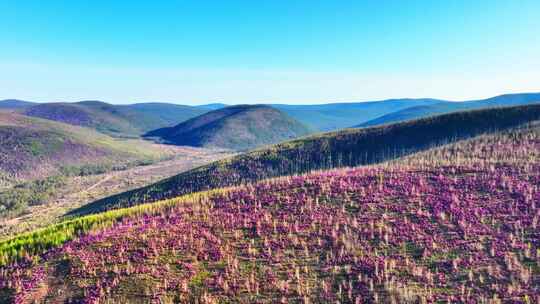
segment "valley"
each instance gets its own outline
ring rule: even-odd
[[[21,263],[5,267],[2,278],[11,284],[12,293],[2,294],[22,302],[59,302],[78,299],[97,303],[105,299],[116,302],[196,302],[211,303],[232,301],[270,303],[287,301],[332,302],[454,302],[489,301],[494,298],[506,302],[524,302],[536,300],[540,282],[538,225],[540,201],[540,141],[537,121],[516,128],[459,141],[417,154],[367,167],[327,170],[301,175],[282,177],[239,186],[186,195],[163,201],[86,216],[0,244],[4,260],[9,258],[10,247],[23,252]],[[36,254],[43,251],[44,244],[53,247],[35,263]]]
[[[381,115],[381,125],[319,133],[284,112],[268,106],[232,106],[210,105],[205,113],[176,124],[127,138],[117,133],[102,133],[102,129],[29,116],[10,108],[0,113],[0,132],[4,153],[0,159],[2,216],[0,220],[0,302],[13,303],[316,303],[416,303],[494,301],[530,303],[536,300],[540,283],[540,236],[537,231],[540,217],[540,104],[514,95],[515,106],[489,106],[437,115],[411,106],[410,113],[422,113],[420,119],[401,119],[404,110],[395,110],[396,123]],[[10,101],[7,105],[25,108],[32,105]]]
[[[231,152],[223,150],[154,145],[168,155],[167,159],[146,165],[136,166],[122,170],[82,176],[72,176],[64,177],[62,185],[55,189],[55,193],[44,202],[38,205],[31,206],[18,216],[0,219],[0,239],[24,232],[43,227],[61,220],[65,214],[90,202],[112,195],[147,185],[179,173],[231,155]]]
[[[191,0],[129,1],[4,1],[0,4],[0,304],[540,304],[540,0],[507,1],[282,1],[195,1]]]

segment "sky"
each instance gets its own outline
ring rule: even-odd
[[[181,1],[29,0],[0,0],[0,99],[9,98],[48,102],[57,101],[100,100],[120,104],[139,102],[171,102],[183,104],[226,103],[275,103],[308,104],[335,102],[354,102],[392,98],[413,98],[428,97],[455,100],[478,99],[505,93],[540,92],[540,0],[413,1],[387,0],[360,1],[276,0]]]

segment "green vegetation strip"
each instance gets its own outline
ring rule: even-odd
[[[110,227],[123,218],[130,216],[139,216],[145,214],[155,214],[163,211],[175,205],[180,203],[200,201],[202,199],[209,196],[227,191],[227,189],[217,189],[186,195],[171,199],[124,208],[67,220],[35,231],[22,234],[0,242],[0,266],[2,266],[23,258],[34,258],[43,253],[47,250],[61,245],[66,242],[89,232],[104,229]]]

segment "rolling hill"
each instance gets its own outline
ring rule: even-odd
[[[315,170],[371,164],[393,159],[444,144],[483,134],[514,127],[540,119],[540,105],[530,105],[459,112],[385,126],[362,129],[351,129],[323,134],[283,143],[206,165],[183,173],[152,185],[96,201],[70,213],[69,216],[100,212],[106,210],[169,198],[189,193],[253,182],[272,177],[304,173]]]
[[[204,109],[207,110],[216,110],[224,108],[229,106],[231,106],[223,103],[209,103],[211,104],[206,104],[195,106],[198,108]]]
[[[144,129],[145,131],[167,126],[172,126],[207,112],[211,109],[167,103],[136,103],[138,104],[126,105],[125,107],[136,111],[148,116],[156,117],[156,123],[157,127],[153,125],[146,126]]]
[[[21,180],[43,177],[59,171],[61,167],[73,165],[94,164],[104,161],[116,162],[120,163],[140,159],[161,158],[161,151],[155,148],[150,143],[140,140],[127,140],[115,139],[87,128],[73,126],[53,121],[21,115],[16,113],[0,113],[0,172],[16,180]]]
[[[15,110],[23,109],[36,104],[35,103],[21,100],[13,99],[6,99],[4,100],[0,100],[0,109],[4,109]]]
[[[100,132],[118,137],[137,137],[150,130],[173,125],[206,112],[206,110],[192,107],[171,104],[155,103],[145,103],[129,105],[114,105],[98,101],[83,101],[75,103],[48,103],[38,104],[24,109],[22,113],[28,116],[37,117],[56,121],[78,126],[93,128]]]
[[[145,134],[146,137],[156,137],[168,143],[179,145],[202,147],[213,147],[237,150],[247,150],[263,145],[272,144],[286,140],[303,136],[309,133],[309,129],[280,111],[271,107],[262,105],[240,105],[227,107],[209,112],[179,124],[173,127],[158,129]]]
[[[433,99],[393,99],[389,100],[352,103],[338,103],[315,105],[297,105],[275,104],[269,104],[270,106],[283,111],[292,117],[301,122],[316,130],[323,131],[331,131],[350,127],[361,122],[365,122],[383,115],[403,109],[415,106],[436,104],[444,101]]]
[[[505,106],[522,105],[540,101],[540,93],[522,93],[518,94],[507,94],[485,99],[459,102],[428,98],[418,99],[395,99],[350,103],[338,103],[315,105],[302,105],[268,104],[283,111],[299,121],[319,131],[329,131],[352,127],[363,127],[414,119],[457,111],[477,109],[498,106]]]
[[[459,111],[493,107],[521,105],[536,103],[540,103],[540,93],[525,93],[521,94],[508,94],[482,100],[459,102],[440,102],[435,104],[415,106],[393,112],[363,123],[355,126],[356,127],[367,127],[415,119],[423,117]]]
[[[540,218],[540,133],[537,124],[466,140],[412,156],[408,159],[373,167],[320,171],[305,175],[273,179],[252,184],[179,197],[169,200],[78,218],[0,243],[0,299],[4,302],[42,302],[61,303],[78,301],[127,303],[138,302],[185,303],[433,303],[537,303],[540,281],[540,259],[538,226]]]
[[[414,119],[434,115],[463,110],[479,109],[487,107],[521,105],[539,101],[539,93],[523,93],[502,95],[486,99],[458,102],[427,98],[417,99],[393,99],[377,101],[307,105],[266,104],[276,109],[280,110],[314,130],[321,131],[330,131],[347,128],[352,126],[363,127]],[[77,103],[54,103],[38,104],[15,100],[0,101],[0,108],[26,110],[30,115],[63,122],[95,128],[102,132],[117,136],[138,136],[146,132],[165,127],[170,127],[207,112],[224,108],[228,105],[221,103],[213,103],[196,106],[189,106],[166,103],[142,103],[127,105],[113,105],[95,101],[85,101]]]

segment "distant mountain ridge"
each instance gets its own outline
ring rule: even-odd
[[[82,101],[75,103],[46,103],[33,105],[23,109],[22,113],[28,116],[37,117],[79,126],[90,127],[106,134],[123,137],[137,137],[150,130],[172,125],[206,112],[206,110],[192,107],[172,104],[158,103],[145,103],[129,105],[114,105],[99,101]]]
[[[426,98],[422,99],[393,99],[377,101],[371,101],[352,103],[336,103],[316,105],[297,105],[275,104],[268,104],[285,112],[292,117],[317,130],[322,131],[331,131],[345,128],[374,119],[383,115],[414,106],[419,106],[435,104],[446,101],[435,99]]]
[[[0,109],[21,109],[29,107],[36,104],[36,103],[31,102],[22,100],[14,99],[3,99],[5,100],[0,100]]]
[[[195,107],[203,109],[212,110],[217,110],[226,107],[230,106],[230,105],[222,103],[209,103],[211,104],[206,104],[195,106]]]
[[[481,100],[458,102],[449,102],[443,101],[435,104],[416,106],[407,108],[393,112],[355,126],[353,127],[366,127],[398,122],[402,121],[411,120],[423,117],[459,111],[492,107],[511,106],[524,105],[536,103],[540,103],[540,93],[524,93],[520,94],[507,94]]]
[[[146,133],[145,137],[157,137],[169,143],[201,147],[213,147],[240,150],[251,149],[262,145],[271,144],[305,135],[311,133],[309,129],[283,112],[269,106],[261,105],[237,105],[223,108],[206,113],[181,123],[173,127],[163,128]]]
[[[419,118],[432,115],[447,113],[460,110],[477,109],[485,107],[520,105],[540,101],[539,93],[521,93],[519,94],[507,94],[485,99],[455,102],[447,100],[427,98],[411,99],[392,99],[376,101],[303,105],[294,105],[270,103],[265,104],[284,112],[314,130],[323,132],[352,127],[363,127]],[[97,130],[113,135],[138,136],[149,131],[164,127],[170,127],[207,112],[224,108],[229,105],[222,103],[212,103],[194,106],[180,105],[168,103],[156,103],[152,102],[127,105],[110,105],[117,114],[108,113],[97,115],[111,118],[107,121],[100,122],[101,127]],[[10,100],[0,101],[0,109],[23,110],[42,105],[44,103],[34,103],[12,99]],[[95,111],[96,103],[80,102],[78,103],[55,103],[64,105],[95,106],[89,112]],[[115,122],[109,115],[118,116]],[[128,111],[127,117],[121,117]]]

